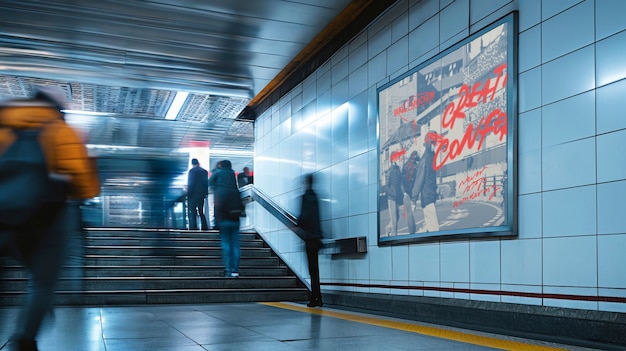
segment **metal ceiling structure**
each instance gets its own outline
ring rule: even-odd
[[[86,143],[99,149],[99,154],[112,159],[128,159],[131,154],[139,154],[149,158],[171,158],[178,149],[196,145],[209,145],[213,151],[231,159],[236,170],[252,163],[254,135],[253,124],[256,116],[326,60],[336,50],[395,1],[382,0],[154,0],[0,0],[0,100],[29,96],[37,85],[58,85],[66,91],[71,109],[83,112],[68,115],[68,121],[85,135]],[[163,119],[178,91],[190,93],[174,122]],[[181,158],[182,170],[186,169],[188,161]]]

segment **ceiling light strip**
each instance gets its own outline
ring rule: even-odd
[[[173,102],[172,103],[169,108],[165,117],[166,120],[176,120],[180,111],[182,108],[189,94],[188,92],[177,92]]]

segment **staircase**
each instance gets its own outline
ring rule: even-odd
[[[104,305],[237,302],[280,301],[307,301],[307,288],[254,232],[241,232],[241,261],[239,278],[224,278],[219,234],[216,230],[207,232],[145,229],[89,229],[86,234],[82,266],[69,263],[62,273],[57,292],[57,303],[61,305]],[[27,274],[14,260],[0,257],[0,306],[11,306],[20,304],[28,283]]]

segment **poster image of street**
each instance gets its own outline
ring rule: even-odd
[[[378,90],[379,144],[379,189],[378,234],[379,244],[384,244],[483,236],[516,236],[515,170],[514,147],[516,112],[516,97],[514,54],[515,14],[511,14],[382,87]]]

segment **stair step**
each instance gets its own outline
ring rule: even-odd
[[[185,265],[208,266],[214,266],[221,265],[223,261],[221,256],[131,256],[117,256],[95,255],[87,255],[84,259],[84,264],[89,265],[107,266],[110,265],[133,265],[137,266],[148,265],[152,266],[159,265],[173,265],[178,264]],[[241,265],[256,266],[273,266],[281,264],[278,257],[250,258],[241,256]]]
[[[96,253],[101,256],[109,255],[122,256],[126,255],[139,256],[144,256],[151,255],[160,250],[164,251],[169,251],[169,253],[178,256],[220,256],[222,252],[221,247],[170,247],[148,246],[100,246],[96,247],[92,246],[87,248],[87,253]],[[242,247],[240,251],[241,253],[241,257],[271,257],[271,249],[267,248],[260,248]]]
[[[110,290],[124,291],[129,290],[165,290],[188,289],[205,289],[209,290],[218,289],[231,289],[280,288],[293,288],[298,287],[298,282],[296,278],[292,277],[250,277],[240,276],[239,278],[213,277],[168,277],[166,280],[159,277],[106,277],[84,278],[79,281],[65,278],[59,280],[58,285],[58,290],[73,290],[79,287],[87,291]],[[15,279],[9,284],[3,284],[3,291],[24,291],[27,289],[28,279]]]
[[[106,238],[90,238],[86,240],[86,249],[107,246],[157,246],[180,247],[221,247],[220,240],[218,239],[203,239],[191,238],[179,239],[155,238],[148,241],[144,238],[112,237]],[[247,240],[241,242],[241,247],[251,247],[260,248],[264,247],[264,241],[260,240]]]
[[[123,277],[133,276],[156,277],[220,277],[223,273],[224,267],[220,265],[215,266],[143,266],[139,267],[119,266],[87,266],[75,268],[80,272],[80,276],[85,278],[98,277],[108,277],[112,276]],[[290,274],[288,268],[284,266],[267,266],[263,267],[253,266],[240,266],[240,275],[247,277],[267,277],[286,276]],[[28,274],[21,266],[5,266],[0,274],[0,278],[11,279],[17,279],[26,278]],[[72,274],[71,267],[66,267],[61,273],[61,277],[68,277]]]
[[[306,301],[308,294],[307,288],[255,232],[243,232],[240,237],[241,241],[240,278],[225,278],[219,234],[216,230],[200,231],[141,229],[87,229],[85,238],[81,266],[75,266],[76,260],[66,266],[61,273],[57,298],[59,304],[86,305],[117,304],[241,302],[270,301]],[[28,273],[16,260],[0,257],[0,302],[4,306],[21,304],[28,284]]]
[[[186,289],[164,290],[128,290],[122,291],[110,290],[90,291],[77,293],[72,291],[58,291],[55,300],[59,305],[117,305],[140,304],[186,304],[209,303],[242,302],[302,301],[307,301],[309,292],[304,288],[283,288],[281,289]],[[20,305],[23,301],[24,293],[1,293],[0,302],[1,306]]]

